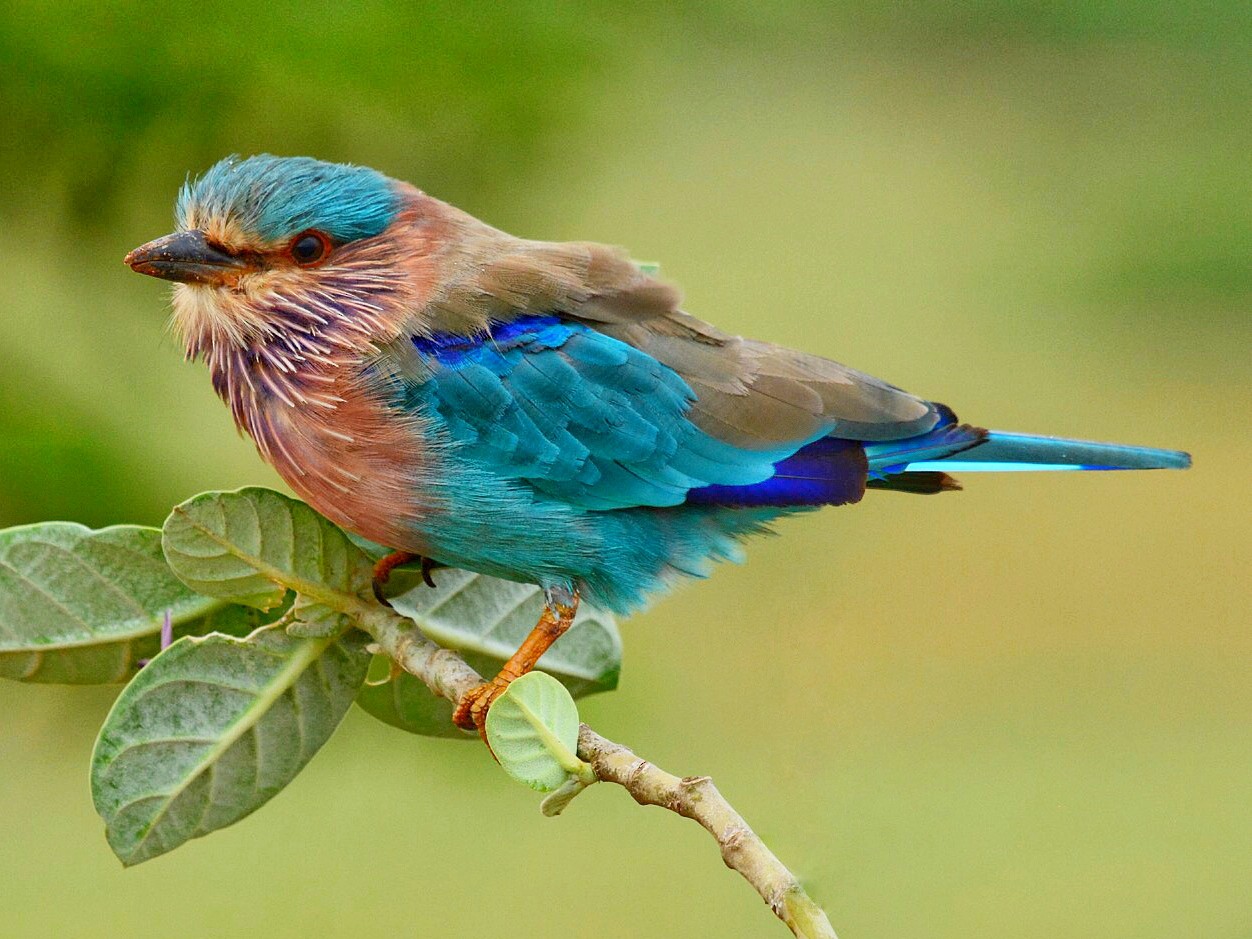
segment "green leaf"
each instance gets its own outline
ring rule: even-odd
[[[415,619],[424,634],[441,645],[460,651],[471,665],[486,676],[495,674],[539,620],[543,607],[542,591],[535,585],[504,581],[456,569],[435,570],[436,589],[422,584],[390,600],[397,612]],[[583,603],[573,626],[541,659],[541,669],[561,681],[575,698],[616,688],[623,649],[614,616]],[[452,705],[430,692],[422,682],[405,672],[382,684],[363,688],[357,703],[376,718],[404,730],[422,735],[473,740],[451,723]],[[370,674],[380,680],[386,677],[388,668],[381,664]]]
[[[486,729],[488,742],[501,766],[512,777],[539,791],[549,792],[560,788],[572,776],[592,780],[590,766],[577,758],[578,714],[574,700],[561,683],[541,672],[532,672],[515,680],[492,704],[487,714]]]
[[[364,634],[353,632],[339,639],[302,639],[289,636],[280,628],[269,626],[243,640],[219,635],[182,639],[157,656],[119,695],[100,732],[92,759],[91,785],[96,809],[104,820],[109,845],[127,867],[168,852],[189,840],[234,823],[258,808],[288,784],[335,730],[364,679],[369,660]]]
[[[175,508],[164,525],[163,541],[166,560],[180,579],[197,592],[269,610],[283,601],[289,587],[305,597],[305,602],[325,602],[339,595],[358,596],[369,587],[373,570],[368,557],[337,527],[302,502],[265,488],[247,488],[232,492],[212,492],[199,495]]]
[[[71,523],[54,522],[0,530],[0,677],[31,682],[93,684],[121,682],[136,672],[137,661],[156,654],[165,611],[169,611],[176,636],[216,631],[245,636],[264,620],[257,612],[194,593],[176,578],[164,561],[159,530],[134,526],[118,526],[96,531]]]
[[[541,812],[545,817],[558,817],[580,793],[598,780],[587,771],[578,775],[571,775],[556,789],[548,794],[542,801],[540,806]]]

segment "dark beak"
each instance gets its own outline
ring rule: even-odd
[[[244,260],[210,244],[201,230],[191,230],[176,233],[154,240],[131,251],[124,260],[136,272],[164,279],[186,283],[221,283],[244,271],[248,267]]]

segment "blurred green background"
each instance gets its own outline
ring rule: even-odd
[[[40,4],[8,0],[0,15],[0,526],[50,518],[159,524],[170,505],[200,490],[277,482],[164,330],[166,290],[121,265],[126,249],[168,230],[177,185],[228,152],[302,153],[375,165],[522,236],[620,242],[685,287],[688,308],[728,329],[822,352],[954,406],[987,426],[1188,448],[1197,458],[1191,473],[968,477],[966,493],[929,499],[874,493],[859,507],[792,521],[752,548],[748,567],[726,567],[628,622],[622,689],[583,703],[587,720],[675,772],[708,772],[826,907],[842,937],[1252,936],[1252,685],[1247,414],[1252,386],[1252,8],[1246,3],[1087,2],[681,3],[630,8],[565,3],[347,4]],[[482,747],[407,737],[357,712],[291,789],[241,825],[125,873],[109,853],[85,786],[89,749],[113,690],[0,685],[0,934],[7,936],[763,936],[783,933],[696,827],[600,786],[557,821],[540,818],[535,796],[495,771]]]

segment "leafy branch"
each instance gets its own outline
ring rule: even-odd
[[[458,571],[441,571],[439,588],[415,586],[392,599],[390,609],[373,600],[369,583],[376,546],[359,543],[304,504],[267,489],[201,495],[175,508],[161,531],[127,525],[98,532],[59,522],[0,531],[0,677],[47,682],[108,683],[129,679],[99,733],[92,762],[92,793],[111,848],[126,865],[138,864],[243,818],[282,790],[330,737],[353,702],[379,719],[415,734],[472,739],[451,725],[452,704],[510,654],[536,620],[542,601],[537,588]],[[834,937],[827,917],[706,777],[675,777],[579,723],[574,697],[615,688],[622,646],[611,615],[585,607],[575,625],[543,660],[544,670],[519,679],[492,705],[486,730],[493,754],[509,775],[544,793],[543,813],[557,815],[584,789],[598,781],[619,784],[641,805],[657,805],[698,822],[715,838],[727,866],[741,874],[797,937]],[[160,628],[168,616],[176,641],[160,651]]]

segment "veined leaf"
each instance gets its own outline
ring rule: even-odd
[[[573,698],[559,682],[541,672],[532,672],[515,680],[493,703],[487,714],[485,729],[489,745],[501,766],[510,776],[539,791],[550,792],[559,788],[571,777],[582,778],[588,783],[594,778],[589,767],[577,757],[578,715]]]
[[[534,585],[503,581],[454,568],[435,571],[436,589],[422,584],[391,599],[394,609],[416,621],[424,634],[439,644],[460,651],[471,665],[486,676],[494,675],[538,621],[543,608],[542,590]],[[541,670],[556,677],[575,697],[615,689],[620,671],[622,647],[614,616],[583,603],[573,626],[540,660]],[[361,707],[378,719],[407,731],[429,736],[474,739],[451,724],[452,705],[432,693],[417,679],[405,672],[382,684],[364,687],[357,700]],[[380,680],[388,674],[385,659],[371,673]]]
[[[351,632],[342,638],[300,639],[272,626],[243,639],[217,635],[182,639],[157,656],[119,695],[99,735],[92,760],[91,784],[96,809],[105,822],[109,845],[126,866],[140,863],[247,816],[287,785],[334,732],[364,679],[369,660],[364,633]]]
[[[271,490],[252,487],[230,492],[208,492],[176,506],[163,527],[163,542],[166,559],[179,578],[196,592],[269,610],[280,603],[290,587],[310,602],[320,602],[329,593],[357,595],[369,588],[372,570],[368,557],[336,526],[305,504]]]
[[[159,530],[135,526],[118,526],[95,531],[73,523],[54,522],[0,530],[0,677],[31,682],[97,684],[123,681],[135,672],[137,661],[156,654],[165,611],[169,611],[176,636],[217,631],[244,636],[264,620],[258,612],[194,593],[175,577],[164,560]]]

